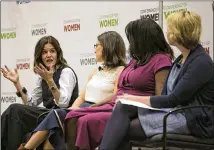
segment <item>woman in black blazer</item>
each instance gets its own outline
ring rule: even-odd
[[[193,12],[186,11],[182,11],[171,14],[167,19],[167,36],[169,44],[175,46],[180,50],[181,54],[174,62],[168,76],[161,96],[137,96],[124,94],[124,95],[117,98],[120,98],[140,102],[152,107],[159,108],[162,110],[153,110],[141,108],[135,106],[127,105],[118,102],[108,123],[106,126],[103,138],[100,146],[100,150],[119,150],[121,149],[126,150],[130,149],[129,140],[135,140],[140,138],[142,140],[150,137],[156,134],[162,133],[163,129],[163,123],[162,125],[163,116],[172,109],[176,107],[183,106],[206,105],[214,105],[214,76],[213,61],[200,44],[201,26],[201,20],[200,16]],[[167,122],[167,131],[170,133],[191,134],[200,137],[213,137],[214,127],[213,110],[209,109],[203,109],[199,108],[197,109],[189,109],[181,113],[178,113],[170,116]]]

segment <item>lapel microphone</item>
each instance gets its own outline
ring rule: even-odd
[[[98,71],[104,70],[103,69],[100,65],[98,68]]]

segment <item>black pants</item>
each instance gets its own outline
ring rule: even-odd
[[[128,141],[133,140],[139,140],[146,139],[146,136],[138,118],[138,111],[137,107],[129,105],[124,105],[119,102],[118,102],[113,112],[111,117],[106,125],[103,137],[101,144],[99,148],[101,150],[131,150],[130,142]]]
[[[25,135],[25,134],[30,132],[37,127],[37,120],[38,116],[44,112],[45,112],[49,109],[24,105],[22,104],[11,104],[4,112],[1,117],[1,149],[4,150],[16,150],[22,142]]]

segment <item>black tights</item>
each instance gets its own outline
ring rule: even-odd
[[[78,150],[78,146],[77,148],[75,145],[77,134],[77,123],[78,119],[76,118],[71,118],[73,119],[68,119],[65,126],[65,130],[66,130],[65,134],[66,144],[67,150]]]
[[[113,112],[111,117],[106,125],[102,141],[100,146],[100,150],[131,150],[131,146],[130,145],[129,140],[137,140],[141,139],[141,140],[146,138],[146,136],[138,118],[138,111],[137,107],[129,105],[125,105],[118,102]]]

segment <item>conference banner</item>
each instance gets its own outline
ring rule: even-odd
[[[87,1],[42,1],[18,0],[16,1],[2,1],[1,20],[1,63],[2,67],[5,65],[12,69],[17,68],[20,76],[21,84],[28,90],[29,94],[35,86],[37,77],[39,77],[33,72],[34,50],[37,41],[44,36],[51,35],[57,38],[62,48],[64,57],[65,57],[69,64],[75,71],[78,77],[80,90],[87,84],[88,76],[92,69],[98,66],[95,59],[94,49],[94,45],[97,41],[97,36],[104,32],[112,30],[121,34],[125,42],[127,53],[127,63],[131,59],[128,52],[128,41],[125,34],[125,27],[130,21],[142,18],[150,18],[159,23],[160,16],[159,11],[159,1]],[[201,43],[210,56],[213,56],[213,23],[212,2],[207,1],[201,2],[163,1],[163,30],[166,34],[166,20],[169,15],[175,11],[188,10],[194,11],[200,14],[202,18],[203,31],[202,32]],[[16,96],[16,90],[11,82],[2,77],[1,82],[1,114],[10,104],[17,103],[22,103],[21,99]],[[173,46],[173,48],[177,57],[179,53]]]

